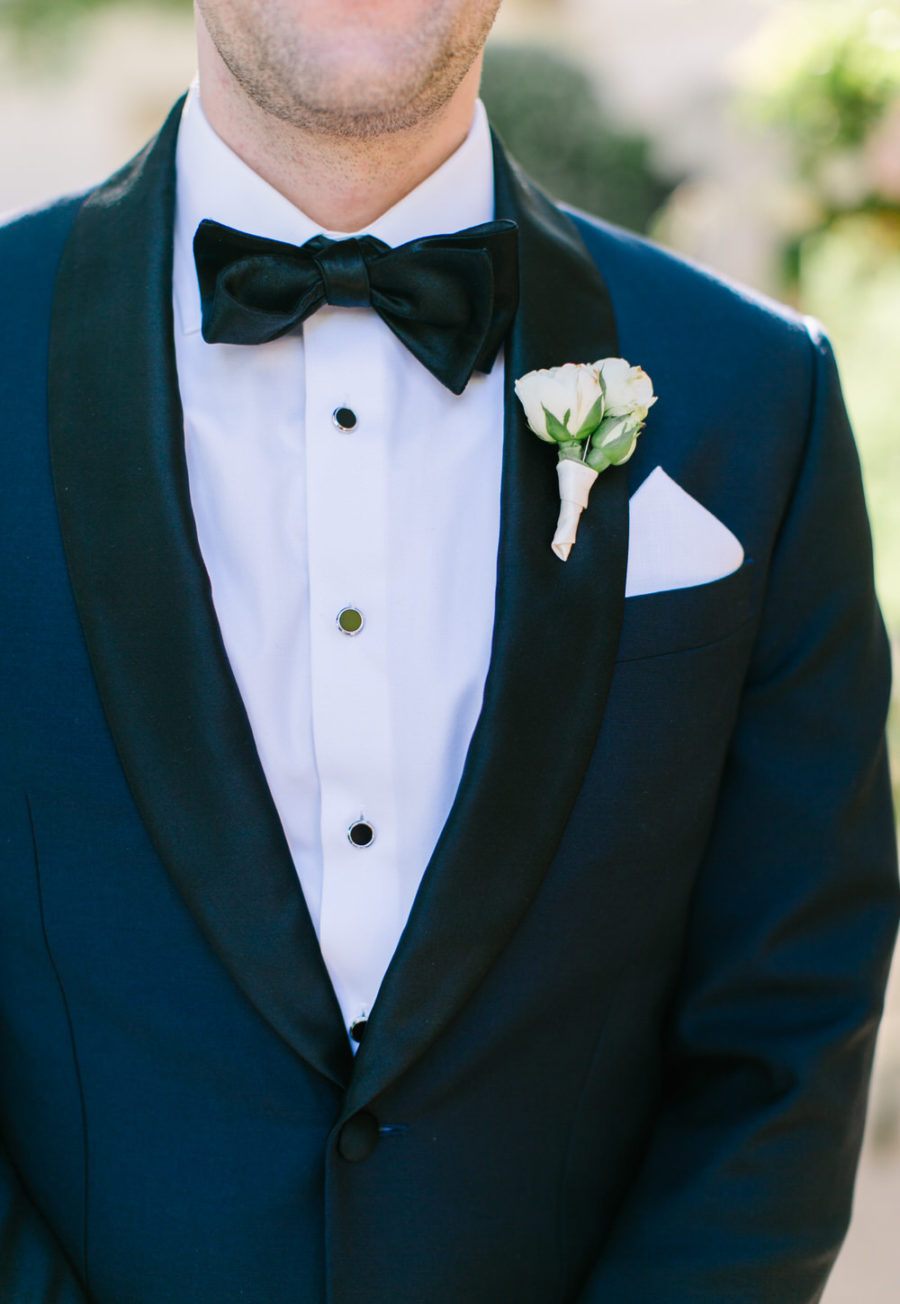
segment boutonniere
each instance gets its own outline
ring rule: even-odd
[[[599,473],[613,465],[621,465],[631,457],[651,406],[657,401],[649,375],[620,358],[606,358],[592,364],[572,364],[529,372],[514,383],[530,428],[541,440],[558,445],[559,455],[557,470],[562,505],[551,550],[565,562],[574,544],[581,512],[587,507],[590,490]]]

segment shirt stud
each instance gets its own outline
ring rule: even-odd
[[[337,615],[336,622],[339,629],[344,635],[355,636],[364,628],[365,620],[362,612],[353,607],[344,607]]]
[[[373,827],[368,821],[361,819],[349,825],[347,834],[348,839],[353,846],[363,848],[370,846],[375,839],[375,831]]]
[[[348,433],[354,430],[358,424],[358,420],[357,416],[353,410],[347,407],[337,407],[332,414],[332,421],[336,428],[342,432]]]

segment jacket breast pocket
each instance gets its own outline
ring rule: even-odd
[[[753,560],[748,558],[736,571],[722,579],[694,586],[626,598],[617,661],[623,662],[670,654],[713,644],[726,638],[751,619],[753,608],[755,570]]]

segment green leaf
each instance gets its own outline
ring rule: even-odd
[[[619,466],[625,464],[632,456],[635,450],[637,441],[637,434],[632,434],[630,441],[626,443],[622,448],[616,451],[612,458],[613,464]]]
[[[602,445],[608,448],[615,445],[616,440],[621,437],[628,424],[626,417],[610,414],[598,428],[594,435],[594,444],[598,447]]]
[[[608,434],[605,443],[603,439],[597,440],[593,443],[586,459],[588,464],[599,471],[610,465],[621,465],[628,461],[635,449],[637,440],[637,431],[623,422],[622,433],[616,438],[610,440]]]
[[[566,424],[562,422],[542,404],[542,409],[545,415],[548,435],[555,441],[559,443],[568,442],[572,441],[572,436],[568,430]],[[565,417],[565,422],[568,422],[572,410],[568,410]]]
[[[585,459],[586,464],[599,473],[603,471],[613,463],[602,448],[591,446]]]
[[[581,427],[575,435],[575,438],[580,440],[591,436],[600,425],[603,420],[605,412],[605,398],[602,394],[594,404]]]

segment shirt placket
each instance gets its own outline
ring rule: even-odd
[[[305,324],[307,503],[312,729],[321,796],[322,889],[318,939],[348,1026],[367,1015],[394,948],[398,931],[397,848],[389,688],[387,608],[388,477],[390,437],[391,381],[381,322],[369,310],[323,309]]]

